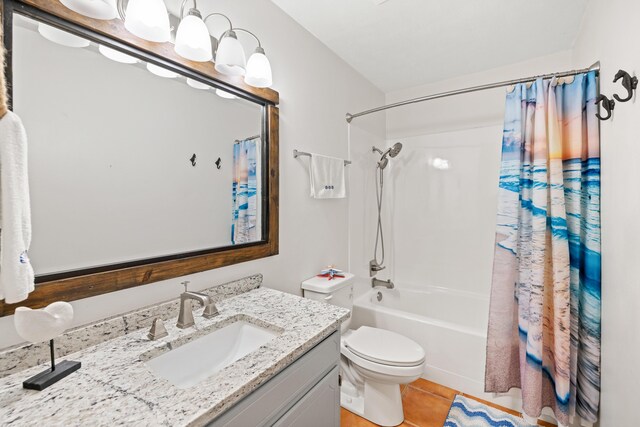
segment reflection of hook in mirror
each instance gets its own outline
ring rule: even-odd
[[[615,101],[611,100],[607,97],[602,94],[597,97],[595,101],[596,105],[602,103],[602,107],[607,113],[606,117],[601,116],[599,112],[595,115],[601,120],[604,121],[610,119],[612,116],[612,112],[615,106]]]
[[[633,97],[634,93],[638,86],[638,77],[633,77],[627,72],[623,70],[619,70],[615,77],[613,81],[615,84],[618,80],[622,79],[622,86],[626,89],[628,93],[626,98],[622,98],[616,94],[613,95],[616,100],[620,102],[626,102],[630,101]]]
[[[221,169],[221,158],[219,157],[215,162],[215,164],[217,168],[217,169]]]
[[[189,160],[194,168],[196,165],[196,155],[195,152]]]

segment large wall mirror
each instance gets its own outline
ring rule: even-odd
[[[56,299],[75,299],[267,256],[277,253],[277,109],[272,101],[223,81],[218,83],[214,74],[197,70],[119,40],[59,14],[57,10],[45,10],[51,2],[42,1],[43,6],[4,0],[12,9],[10,34],[12,109],[21,117],[28,134],[33,237],[29,255],[36,274],[36,291],[26,304],[37,307]],[[1,314],[11,314],[13,307],[4,305]]]

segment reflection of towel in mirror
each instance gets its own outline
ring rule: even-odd
[[[5,299],[5,303],[14,303],[24,300],[34,288],[34,273],[27,254],[31,240],[31,220],[27,162],[27,142],[26,133],[19,117],[10,111],[0,121],[0,300]]]
[[[310,165],[310,196],[317,199],[336,198],[345,198],[346,194],[345,173],[344,160],[342,159],[314,154],[312,154]]]

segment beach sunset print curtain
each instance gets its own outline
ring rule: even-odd
[[[537,418],[543,407],[552,407],[559,423],[567,425],[575,415],[588,423],[597,421],[600,390],[600,322],[601,300],[600,279],[600,153],[599,128],[594,100],[598,91],[595,72],[578,75],[569,83],[539,80],[531,85],[519,84],[507,95],[500,178],[498,216],[487,346],[485,388],[487,392],[505,392],[514,387],[522,389],[524,413]]]
[[[233,149],[233,156],[234,160],[233,169],[232,199],[233,203],[232,216],[231,238],[232,244],[238,244],[252,242],[258,240],[258,210],[257,189],[258,179],[257,168],[258,150],[257,140],[246,140],[235,143]]]

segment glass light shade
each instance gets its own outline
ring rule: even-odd
[[[101,20],[110,20],[118,17],[116,4],[116,0],[59,0],[63,5],[75,12],[88,17]]]
[[[168,14],[164,0],[129,0],[126,11],[125,28],[134,35],[143,39],[154,42],[166,42],[170,40],[170,26]]]
[[[247,63],[246,74],[244,79],[246,83],[254,87],[263,88],[270,87],[272,84],[272,72],[269,60],[264,53],[264,49],[258,48],[250,57]]]
[[[231,76],[241,76],[245,75],[246,69],[246,60],[244,50],[233,31],[228,31],[220,40],[215,60],[215,69],[223,74]]]
[[[82,38],[58,29],[41,23],[38,26],[38,32],[45,38],[50,41],[60,45],[68,47],[81,48],[89,46],[90,42],[87,40]]]
[[[226,99],[236,99],[236,96],[230,93],[220,89],[216,89],[215,93],[219,96]]]
[[[120,63],[129,64],[133,64],[139,61],[131,56],[103,45],[100,45],[98,49],[100,53],[104,56],[109,59]]]
[[[207,90],[210,88],[209,86],[198,81],[190,78],[187,78],[186,80],[188,85],[193,88],[201,90]]]
[[[147,63],[146,67],[148,71],[155,75],[165,78],[175,78],[177,77],[177,73],[155,65],[150,63]]]
[[[190,14],[183,18],[179,25],[176,35],[174,50],[177,54],[186,59],[199,62],[206,62],[212,60],[212,49],[211,38],[206,25],[200,17],[194,14]]]

